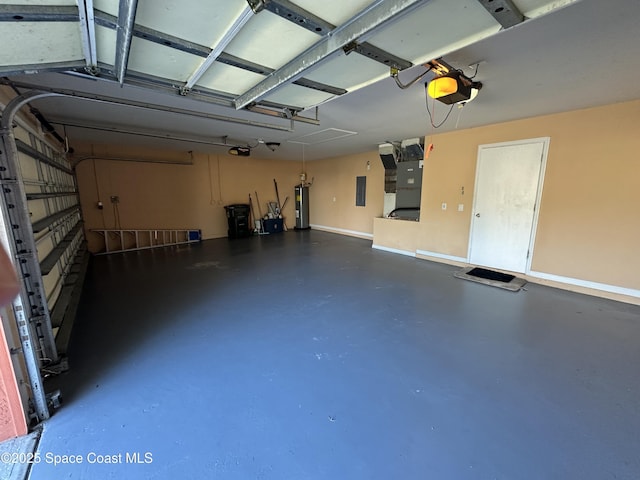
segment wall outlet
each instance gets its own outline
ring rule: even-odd
[[[448,209],[447,208],[447,203],[443,202],[441,205],[441,209],[444,210]]]
[[[463,212],[464,210],[464,204],[458,204],[458,212]]]
[[[112,195],[114,196],[110,196],[110,199],[111,203],[116,204],[120,203],[119,202],[119,196]]]

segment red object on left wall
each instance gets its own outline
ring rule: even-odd
[[[4,329],[5,318],[0,318],[0,441],[7,440],[27,433],[27,426],[15,373]],[[12,301],[18,293],[19,286],[12,263],[0,245],[0,308]]]
[[[0,324],[0,441],[7,440],[27,433],[27,426],[18,386],[12,362],[3,327]],[[5,319],[0,319],[3,323]]]
[[[19,292],[19,285],[13,265],[10,259],[0,244],[0,308],[12,301]]]

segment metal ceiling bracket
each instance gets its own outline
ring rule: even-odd
[[[450,72],[457,70],[456,68],[449,64],[441,58],[440,58],[429,61],[423,65],[428,68],[437,76],[445,75]]]
[[[83,52],[85,57],[86,65],[85,70],[92,75],[97,75],[99,71],[97,64],[96,42],[93,0],[77,0],[79,14],[82,42]]]
[[[188,53],[206,58],[212,50],[210,48],[150,28],[135,24],[133,34],[136,37],[161,45]],[[117,29],[117,18],[107,13],[95,9],[95,23],[100,26],[111,29]]]
[[[287,0],[273,0],[265,3],[263,8],[278,16],[304,28],[312,32],[323,36],[335,29],[334,25],[311,13]]]
[[[294,84],[308,88],[339,96],[347,93],[347,90],[339,87],[335,87],[318,82],[305,78],[301,78],[293,82]]]
[[[253,112],[276,117],[291,120],[292,122],[292,126],[291,130],[293,130],[293,122],[296,121],[309,124],[316,125],[320,125],[320,121],[317,119],[301,116],[295,112],[291,110],[286,108],[278,110],[274,110],[263,106],[257,105],[250,105],[245,108],[252,112]]]
[[[117,28],[116,53],[115,65],[116,67],[116,75],[120,85],[123,85],[125,73],[127,68],[128,60],[133,34],[137,4],[137,0],[120,0]]]
[[[240,31],[245,24],[251,19],[254,13],[250,6],[246,6],[242,12],[225,32],[220,40],[211,51],[207,57],[195,71],[190,75],[185,84],[180,90],[181,95],[186,95],[216,60],[221,53]]]
[[[312,32],[323,36],[335,30],[336,26],[292,3],[288,0],[272,0],[265,4],[265,9],[291,22]],[[389,53],[368,43],[357,44],[354,40],[352,48],[345,52],[347,54],[354,51],[371,59],[389,66],[393,66],[401,70],[411,67],[412,63]]]
[[[477,0],[494,18],[497,21],[501,24],[504,29],[506,29],[523,22],[525,18],[516,5],[510,0]]]
[[[253,12],[257,14],[258,13],[264,9],[269,0],[247,0],[248,5],[249,5]]]
[[[368,43],[362,43],[353,42],[343,48],[346,54],[353,52],[358,53],[371,59],[384,64],[391,68],[395,68],[399,70],[404,70],[413,66],[411,62],[398,57]]]
[[[426,4],[430,0],[405,0],[383,1],[379,0],[327,35],[300,55],[289,62],[257,85],[238,97],[235,101],[236,109],[241,109],[249,104],[260,100],[282,86],[299,78],[307,71],[340,50],[349,43],[370,35],[379,28],[420,6]]]

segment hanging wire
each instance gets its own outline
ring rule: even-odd
[[[400,80],[398,76],[399,71],[396,69],[391,69],[391,76],[395,81],[399,88],[406,89],[412,86],[421,80],[425,75],[431,71],[432,67],[430,65],[427,70],[406,84],[403,84]]]
[[[479,63],[476,63],[475,67],[475,71],[473,76],[467,78],[473,79],[475,78],[478,72],[479,67]]]
[[[456,121],[455,129],[457,129],[459,124],[460,119],[462,111],[464,107],[464,104],[461,104],[458,108],[458,113]]]
[[[210,155],[208,154],[207,153],[207,157],[208,173],[209,177],[210,197],[210,205],[214,205],[214,192],[213,194],[214,189],[213,185],[212,172]]]
[[[306,180],[305,161],[305,145],[306,144],[302,143],[302,169],[300,177],[301,183],[301,185],[304,185],[305,180],[302,179],[305,178]]]
[[[430,108],[429,107],[428,95],[425,95],[426,98],[425,103],[426,101],[426,106],[429,116],[430,122],[432,127],[436,129],[440,127],[446,122],[450,115],[453,109],[453,103],[450,107],[449,111],[446,115],[444,119],[438,124],[437,125],[434,123],[434,119],[433,114]],[[434,100],[434,107],[435,105],[435,98]]]

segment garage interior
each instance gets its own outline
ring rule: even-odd
[[[0,358],[2,418],[2,478],[578,478],[637,478],[639,442],[640,276],[638,205],[640,201],[640,93],[634,80],[640,73],[640,5],[633,0],[544,0],[228,1],[42,0],[0,3],[1,67],[0,240],[19,274],[20,294],[0,311],[3,325]],[[475,266],[521,280],[516,292],[455,278]],[[23,456],[14,453],[21,439],[30,439]]]

